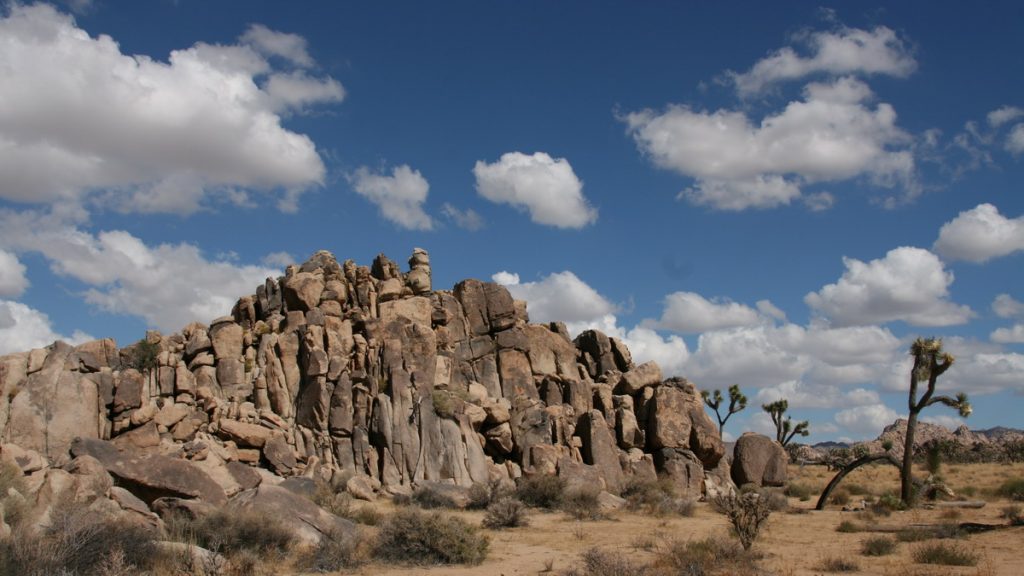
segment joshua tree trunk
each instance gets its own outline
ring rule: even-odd
[[[905,442],[902,463],[900,467],[901,485],[901,499],[905,505],[909,506],[912,503],[913,495],[912,471],[915,435],[918,413],[911,402],[911,409],[908,417],[907,426],[905,434]]]
[[[830,495],[833,490],[843,479],[848,474],[857,468],[870,463],[879,461],[886,462],[900,469],[900,464],[891,454],[885,453],[884,454],[868,455],[855,460],[840,470],[827,486],[820,496],[815,508],[817,510],[822,510],[826,504]]]

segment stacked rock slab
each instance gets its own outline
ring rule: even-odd
[[[450,290],[432,290],[429,254],[416,248],[405,271],[382,254],[368,268],[321,251],[238,300],[230,315],[167,336],[150,331],[143,342],[118,350],[110,339],[73,347],[62,344],[0,358],[0,422],[4,440],[43,454],[57,464],[67,461],[74,437],[113,441],[116,446],[187,458],[208,449],[212,441],[223,460],[263,466],[282,476],[343,473],[366,477],[389,492],[405,492],[420,482],[442,482],[462,486],[535,474],[559,474],[572,480],[591,479],[614,493],[633,478],[652,479],[659,473],[672,479],[683,492],[695,497],[703,492],[704,471],[717,467],[725,450],[693,384],[681,378],[664,379],[656,363],[635,365],[624,343],[592,329],[571,340],[563,324],[529,324],[525,306],[498,284],[465,279]],[[145,348],[157,351],[148,363],[139,363]]]

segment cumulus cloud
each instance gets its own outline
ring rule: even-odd
[[[971,393],[987,394],[1007,390],[1024,395],[1024,354],[1005,352],[999,352],[984,352],[962,355],[957,355],[957,360],[953,367],[944,374],[945,382],[940,381],[945,391],[965,391]],[[952,346],[947,349],[955,350]]]
[[[190,321],[208,322],[217,317],[228,314],[239,296],[248,294],[268,277],[275,277],[280,273],[276,269],[253,265],[237,265],[226,259],[207,259],[196,246],[184,243],[149,246],[128,232],[116,230],[93,234],[49,217],[29,212],[18,213],[0,212],[0,243],[19,251],[37,251],[47,259],[54,273],[77,280],[88,286],[83,295],[87,302],[107,312],[140,316],[150,325],[166,332],[177,331]]]
[[[535,282],[519,282],[519,275],[502,271],[492,277],[496,282],[504,284],[515,299],[526,300],[531,321],[538,322],[563,321],[567,323],[596,320],[615,312],[617,307],[570,271],[553,273]]]
[[[44,347],[57,340],[62,340],[70,344],[76,345],[91,340],[92,336],[76,330],[71,336],[64,336],[55,332],[47,315],[24,304],[0,299],[0,355]]]
[[[314,59],[308,54],[307,42],[304,38],[296,34],[284,33],[272,30],[261,24],[252,24],[241,37],[240,40],[266,55],[281,57],[300,67],[310,67],[314,65]]]
[[[870,30],[843,27],[835,31],[824,31],[799,34],[797,39],[808,48],[809,54],[804,57],[791,47],[783,47],[758,62],[746,73],[727,73],[741,96],[750,96],[760,92],[773,83],[793,80],[819,73],[836,75],[859,74],[883,74],[898,77],[906,77],[916,69],[916,61],[903,40],[892,30],[883,25]]]
[[[376,205],[384,218],[404,228],[414,230],[433,230],[433,219],[423,210],[423,205],[427,198],[429,187],[427,180],[418,172],[405,165],[394,167],[390,176],[372,173],[367,167],[361,167],[349,178],[355,191]]]
[[[846,271],[836,283],[824,286],[820,291],[807,294],[804,300],[809,307],[838,326],[882,323],[899,320],[918,326],[945,326],[965,323],[974,315],[969,307],[956,304],[949,300],[948,288],[954,280],[953,274],[945,269],[941,261],[929,251],[912,247],[901,247],[889,251],[884,258],[865,262],[852,258],[843,258]]]
[[[18,297],[25,291],[29,284],[25,272],[25,267],[15,255],[0,248],[0,298]]]
[[[993,127],[999,127],[1020,117],[1024,116],[1024,110],[1015,106],[1004,106],[988,113],[987,118],[989,125]]]
[[[1005,146],[1008,151],[1014,154],[1020,154],[1024,153],[1024,123],[1014,126],[1008,135]]]
[[[832,385],[818,385],[810,384],[800,381],[786,381],[774,386],[763,388],[758,391],[755,397],[756,403],[765,404],[786,398],[792,408],[832,408],[876,404],[881,402],[877,392],[863,388],[858,388],[844,392],[840,387]]]
[[[1024,216],[1011,219],[1003,216],[993,204],[983,203],[970,210],[961,212],[958,216],[941,227],[938,238],[932,248],[946,260],[962,260],[980,263],[1019,251],[1024,250]]]
[[[928,423],[942,426],[952,431],[954,431],[962,425],[966,425],[966,421],[962,418],[946,414],[930,414],[926,415],[922,415],[921,420]]]
[[[902,185],[908,195],[916,193],[914,157],[908,146],[910,139],[896,124],[896,113],[889,104],[880,103],[872,109],[866,104],[874,97],[867,85],[857,79],[846,77],[827,83],[812,83],[805,88],[803,100],[790,102],[782,112],[765,117],[757,125],[744,112],[724,110],[712,112],[696,111],[684,106],[673,105],[663,112],[648,110],[627,114],[623,118],[639,149],[659,167],[672,170],[695,179],[695,184],[680,194],[696,204],[723,210],[765,209],[788,204],[801,196],[803,185],[821,182],[838,181],[864,176],[877,185],[887,187]],[[825,197],[814,196],[811,201],[812,207]]]
[[[264,57],[279,34],[261,27],[250,28],[250,42],[233,45],[199,44],[171,52],[166,62],[123,53],[114,39],[105,35],[91,36],[70,17],[45,4],[13,5],[0,20],[0,69],[5,70],[0,89],[0,198],[17,202],[44,203],[82,200],[103,192],[99,199],[114,207],[136,211],[187,214],[200,210],[209,198],[220,199],[237,187],[272,193],[283,190],[286,208],[305,190],[323,183],[325,167],[311,139],[282,127],[280,114],[320,102],[337,102],[344,96],[339,83],[329,78],[319,79],[276,69]],[[303,64],[302,52],[279,45],[276,53]]]
[[[993,342],[1005,344],[1018,343],[1024,343],[1024,324],[1017,324],[1009,328],[999,328],[995,330],[990,334],[990,338]]]
[[[469,209],[461,210],[449,203],[442,204],[442,214],[461,228],[471,231],[475,231],[481,229],[484,224],[483,218],[473,209]]]
[[[880,403],[876,403],[852,408],[840,411],[835,416],[835,421],[847,430],[861,438],[875,438],[886,427],[902,416],[894,410]]]
[[[756,310],[742,304],[719,298],[709,300],[696,293],[683,291],[670,294],[664,300],[665,305],[660,319],[657,323],[657,327],[683,333],[696,333],[725,328],[755,325],[761,321],[761,317]]]
[[[1007,318],[1024,317],[1024,302],[1018,301],[1006,293],[997,295],[992,304],[992,308],[996,315],[1002,318]]]
[[[598,214],[582,193],[583,185],[566,159],[562,158],[555,159],[543,151],[528,155],[518,152],[510,152],[502,155],[498,161],[490,164],[483,161],[477,161],[473,169],[478,194],[493,202],[508,204],[522,210],[528,211],[533,222],[562,228],[582,228],[597,221]]]

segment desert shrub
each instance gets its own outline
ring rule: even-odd
[[[318,545],[307,551],[299,561],[304,570],[321,573],[335,572],[343,569],[357,567],[367,562],[372,551],[372,541],[362,530],[357,529],[346,531],[336,531],[322,537]]]
[[[975,566],[979,560],[979,556],[964,546],[941,542],[921,544],[912,551],[912,558],[916,563],[952,566]]]
[[[559,508],[576,520],[599,520],[607,517],[600,508],[598,496],[600,491],[596,488],[586,488],[580,487],[567,490],[563,493]]]
[[[468,492],[469,501],[468,508],[481,510],[485,509],[494,502],[503,498],[514,497],[513,491],[500,481],[493,481],[488,483],[474,483],[470,488]]]
[[[732,542],[718,537],[710,536],[701,540],[687,541],[673,541],[659,551],[651,567],[653,574],[666,574],[692,576],[701,576],[714,573],[729,574],[742,574],[755,572],[753,564],[755,557]]]
[[[562,478],[552,475],[538,475],[522,479],[517,486],[516,497],[529,506],[548,509],[554,509],[559,506],[566,488],[566,481]]]
[[[56,574],[94,574],[105,568],[123,573],[138,573],[150,568],[157,556],[155,541],[157,534],[150,528],[109,517],[76,504],[61,503],[52,510],[50,524],[37,532],[28,527],[19,527],[0,543],[0,574],[15,574],[29,576],[40,576]]]
[[[325,510],[337,516],[350,519],[352,498],[347,492],[343,491],[344,484],[339,485],[321,480],[319,480],[311,497],[312,501]]]
[[[844,488],[840,488],[833,491],[829,499],[831,503],[836,505],[843,506],[848,504],[850,500],[850,493]]]
[[[191,522],[188,527],[195,543],[206,549],[231,556],[244,551],[263,555],[282,554],[286,553],[294,542],[294,537],[291,531],[276,518],[260,511],[222,508]]]
[[[1001,516],[1007,520],[1011,525],[1016,526],[1024,525],[1024,513],[1020,505],[1010,505],[1001,509]]]
[[[836,531],[842,533],[854,533],[859,532],[863,529],[860,525],[850,520],[844,520],[836,527]]]
[[[787,496],[797,498],[801,501],[808,501],[815,490],[809,485],[798,483],[789,483],[786,487],[784,493]]]
[[[998,496],[1015,501],[1024,501],[1024,478],[1012,478],[1006,480],[997,488],[996,493]]]
[[[412,505],[413,501],[411,494],[396,493],[392,497],[392,503],[396,506],[401,507],[408,506]]]
[[[894,539],[884,536],[873,536],[866,539],[862,544],[861,553],[866,556],[882,556],[890,554],[895,550],[897,543]]]
[[[160,348],[158,343],[142,339],[133,345],[128,360],[129,368],[134,368],[140,372],[145,373],[152,371],[157,365],[158,357],[160,353]]]
[[[905,509],[905,506],[899,496],[892,493],[885,493],[878,498],[876,505],[880,508],[884,508],[890,511],[896,511]]]
[[[762,488],[760,492],[760,496],[767,504],[771,511],[784,511],[788,509],[789,505],[788,499],[782,490],[767,488]]]
[[[871,489],[867,487],[862,484],[852,482],[850,483],[844,483],[844,487],[847,492],[851,495],[864,496],[873,494],[872,493]]]
[[[615,552],[609,552],[596,548],[591,548],[580,555],[584,569],[574,568],[566,572],[563,576],[641,576],[647,572],[645,567],[632,561],[625,555]]]
[[[456,517],[448,516],[438,512],[425,512],[411,508],[397,511],[380,525],[375,555],[386,562],[404,562],[416,564],[479,564],[486,556],[490,541],[486,535],[480,534],[477,528]]]
[[[626,484],[620,496],[626,499],[628,508],[635,511],[641,511],[658,517],[676,515],[689,517],[695,515],[696,505],[693,500],[677,498],[674,485],[671,480],[666,478],[655,481],[648,481],[633,480]]]
[[[0,467],[0,510],[2,510],[3,519],[9,526],[14,527],[18,526],[27,513],[30,507],[24,496],[27,492],[23,474],[21,468],[11,462],[1,462]]]
[[[933,539],[936,535],[932,532],[918,528],[910,528],[896,532],[896,539],[901,542],[918,542]]]
[[[421,507],[430,509],[435,508],[442,508],[451,509],[460,507],[449,496],[432,484],[426,484],[416,488],[412,495],[412,501]]]
[[[711,504],[716,511],[726,516],[745,551],[749,550],[772,511],[767,500],[756,494],[745,494],[734,496],[720,496],[712,499]]]
[[[376,526],[380,524],[383,519],[383,514],[374,507],[363,505],[365,506],[354,507],[349,518],[357,523],[369,526]]]
[[[832,573],[859,572],[859,566],[854,560],[840,557],[825,558],[819,565],[818,568],[823,571]]]
[[[491,503],[487,508],[482,524],[485,528],[496,529],[518,527],[528,525],[528,520],[526,507],[521,501],[508,497],[503,497]]]
[[[952,522],[939,524],[934,531],[934,537],[942,539],[957,539],[966,537],[966,533],[960,528],[959,524]]]

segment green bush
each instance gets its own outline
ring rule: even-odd
[[[913,550],[912,557],[916,563],[952,566],[975,566],[978,562],[980,556],[963,546],[941,542],[935,542],[921,545]]]
[[[485,559],[490,544],[486,535],[480,534],[477,528],[456,517],[448,516],[438,512],[424,512],[414,508],[398,510],[381,524],[375,553],[382,561],[418,564],[478,564]]]
[[[873,536],[868,538],[863,542],[861,551],[864,556],[882,556],[890,554],[895,550],[897,543],[894,539],[884,536]]]
[[[516,497],[529,506],[547,509],[554,509],[559,506],[566,488],[566,481],[562,478],[552,475],[538,475],[521,479],[516,490]]]
[[[1012,478],[1006,480],[997,488],[996,493],[998,496],[1015,501],[1024,501],[1024,478]]]
[[[528,525],[528,520],[526,506],[518,500],[508,497],[503,497],[491,503],[487,508],[482,524],[486,528],[495,529],[519,527]]]

